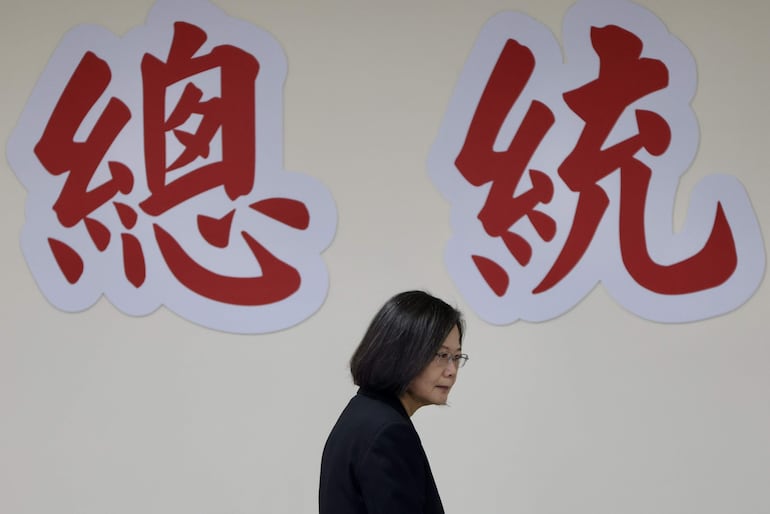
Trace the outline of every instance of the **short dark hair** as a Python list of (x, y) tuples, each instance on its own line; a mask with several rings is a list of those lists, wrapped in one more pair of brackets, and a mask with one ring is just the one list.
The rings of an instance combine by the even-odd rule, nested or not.
[(423, 291), (405, 291), (390, 298), (374, 317), (351, 359), (350, 368), (354, 383), (358, 386), (400, 396), (405, 392), (412, 381), (432, 360), (446, 338), (454, 327), (458, 327), (461, 344), (464, 330), (464, 324), (461, 312), (439, 299)]

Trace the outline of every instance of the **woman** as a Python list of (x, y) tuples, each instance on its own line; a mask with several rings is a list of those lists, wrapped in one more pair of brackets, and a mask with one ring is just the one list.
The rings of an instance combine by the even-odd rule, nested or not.
[(461, 350), (463, 323), (461, 313), (441, 300), (421, 291), (409, 291), (394, 296), (377, 313), (351, 359), (350, 365), (353, 381), (360, 388), (343, 411), (326, 442), (321, 463), (319, 498), (319, 514), (431, 514), (444, 512), (425, 452), (410, 417), (420, 407), (433, 404), (445, 404), (459, 368), (469, 359)]

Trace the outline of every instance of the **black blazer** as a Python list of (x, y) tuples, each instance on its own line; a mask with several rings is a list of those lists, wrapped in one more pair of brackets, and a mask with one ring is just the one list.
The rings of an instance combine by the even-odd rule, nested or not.
[(319, 514), (443, 514), (444, 510), (424, 451), (417, 433), (403, 406), (397, 397), (363, 389), (359, 390), (343, 411), (329, 436), (324, 449), (321, 465), (319, 496)]

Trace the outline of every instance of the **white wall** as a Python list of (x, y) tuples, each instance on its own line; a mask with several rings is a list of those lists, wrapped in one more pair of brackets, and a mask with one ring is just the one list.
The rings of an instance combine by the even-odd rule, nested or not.
[[(24, 220), (25, 192), (4, 161), (0, 175), (1, 290), (0, 295), (0, 513), (48, 513), (315, 513), (320, 452), (329, 429), (354, 390), (346, 370), (347, 360), (375, 309), (391, 294), (406, 288), (425, 288), (465, 309), (442, 264), (443, 247), (449, 236), (449, 207), (428, 179), (425, 161), (459, 71), (484, 21), (501, 10), (521, 9), (557, 32), (570, 1), (436, 0), (407, 1), (217, 0), (227, 12), (270, 31), (285, 48), (290, 66), (285, 91), (285, 165), (320, 179), (335, 195), (339, 217), (337, 237), (324, 255), (332, 277), (328, 299), (318, 314), (292, 329), (264, 336), (237, 336), (200, 328), (162, 309), (144, 318), (129, 318), (103, 300), (85, 313), (60, 313), (41, 296), (21, 255), (18, 238)], [(469, 310), (466, 349), (472, 358), (453, 393), (451, 408), (425, 408), (415, 416), (448, 513), (595, 514), (753, 514), (770, 512), (770, 288), (766, 282), (746, 305), (724, 317), (685, 325), (663, 325), (645, 321), (619, 308), (600, 286), (566, 316), (543, 324), (486, 325)], [(694, 105), (702, 130), (699, 156), (680, 186), (676, 223), (682, 223), (689, 191), (700, 178), (717, 171), (734, 175), (746, 186), (765, 232), (770, 224), (770, 182), (767, 166), (770, 68), (770, 5), (763, 0), (641, 1), (659, 16), (695, 55), (700, 81)], [(152, 1), (76, 0), (5, 0), (0, 18), (0, 67), (3, 71), (0, 117), (0, 140), (6, 141), (40, 72), (65, 31), (80, 23), (97, 23), (121, 34), (143, 22)]]

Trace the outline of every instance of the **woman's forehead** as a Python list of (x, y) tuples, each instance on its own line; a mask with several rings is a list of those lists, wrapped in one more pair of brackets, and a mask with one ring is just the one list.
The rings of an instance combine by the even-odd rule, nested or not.
[(459, 351), (462, 347), (459, 334), (459, 329), (455, 326), (450, 332), (446, 339), (443, 342), (441, 348), (450, 351)]

